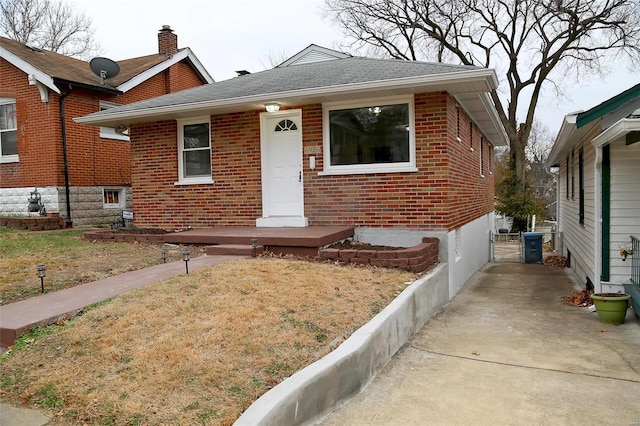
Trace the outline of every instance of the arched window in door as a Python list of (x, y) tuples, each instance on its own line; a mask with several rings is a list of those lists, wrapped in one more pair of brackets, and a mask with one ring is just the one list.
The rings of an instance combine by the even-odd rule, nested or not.
[(276, 132), (289, 131), (293, 131), (298, 130), (296, 124), (292, 121), (288, 119), (284, 119), (279, 122), (275, 127), (274, 131)]

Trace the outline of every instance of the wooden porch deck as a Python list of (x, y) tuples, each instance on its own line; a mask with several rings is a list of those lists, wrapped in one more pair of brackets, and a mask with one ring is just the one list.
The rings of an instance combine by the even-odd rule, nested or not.
[(257, 239), (257, 244), (261, 251), (266, 250), (279, 254), (293, 254), (305, 256), (316, 256), (319, 248), (353, 236), (355, 227), (351, 226), (323, 226), (299, 227), (252, 227), (230, 226), (188, 230), (176, 233), (164, 234), (165, 243), (182, 244), (197, 244), (217, 246), (213, 247), (210, 254), (237, 254), (242, 247), (246, 250), (252, 247), (252, 239)]

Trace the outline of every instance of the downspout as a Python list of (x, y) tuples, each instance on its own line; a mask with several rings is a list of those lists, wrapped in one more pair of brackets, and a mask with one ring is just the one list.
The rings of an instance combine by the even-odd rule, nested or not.
[(64, 99), (71, 93), (72, 87), (70, 83), (66, 92), (60, 96), (60, 114), (62, 137), (62, 144), (64, 164), (65, 193), (66, 197), (66, 214), (67, 216), (65, 224), (66, 228), (71, 228), (73, 224), (71, 217), (70, 190), (67, 145), (65, 116)]
[(603, 259), (602, 250), (602, 229), (603, 225), (602, 204), (602, 166), (603, 152), (602, 147), (595, 147), (594, 175), (595, 210), (594, 224), (595, 222), (594, 249), (594, 291), (598, 293), (602, 292), (602, 263)]

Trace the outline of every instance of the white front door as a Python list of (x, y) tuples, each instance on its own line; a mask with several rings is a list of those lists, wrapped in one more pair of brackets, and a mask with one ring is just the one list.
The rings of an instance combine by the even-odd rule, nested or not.
[(307, 226), (307, 221), (304, 217), (303, 198), (302, 165), (302, 119), (300, 110), (289, 110), (281, 112), (261, 114), (262, 187), (263, 203), (263, 217), (257, 220), (257, 226)]

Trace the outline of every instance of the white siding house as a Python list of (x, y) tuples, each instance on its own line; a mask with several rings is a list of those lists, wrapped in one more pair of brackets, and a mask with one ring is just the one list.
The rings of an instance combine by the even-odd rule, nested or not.
[(631, 245), (630, 235), (640, 238), (640, 83), (589, 110), (566, 115), (546, 165), (559, 167), (558, 192), (558, 229), (564, 236), (563, 255), (569, 257), (570, 265), (584, 282), (592, 282), (596, 292), (625, 292), (623, 285), (629, 283), (631, 275), (631, 261), (622, 261), (619, 248)]

